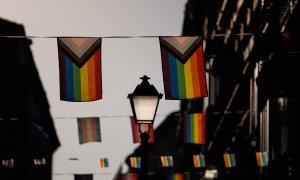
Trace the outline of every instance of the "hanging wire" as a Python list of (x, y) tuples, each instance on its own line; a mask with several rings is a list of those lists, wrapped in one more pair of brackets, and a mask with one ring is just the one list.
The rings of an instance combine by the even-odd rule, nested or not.
[[(50, 39), (54, 38), (71, 37), (93, 37), (110, 38), (151, 38), (164, 37), (162, 36), (128, 36), (26, 36), (5, 36), (1, 35), (0, 38), (13, 38), (20, 39), (24, 38), (35, 39)], [(235, 34), (227, 33), (223, 33), (221, 34), (207, 35), (211, 37), (215, 37), (222, 36), (220, 37), (227, 36), (232, 36), (249, 35), (255, 35), (255, 33), (233, 33)], [(176, 36), (179, 37), (185, 37), (183, 36)], [(174, 37), (176, 37), (175, 35)]]
[[(87, 115), (83, 116), (81, 115), (79, 116), (52, 116), (52, 119), (76, 119), (82, 117), (100, 117), (101, 119), (105, 119), (130, 118), (131, 115), (96, 115)], [(222, 112), (204, 112), (204, 114), (211, 115), (220, 115), (237, 114), (243, 114), (247, 111), (226, 111)], [(9, 118), (5, 117), (7, 118), (0, 117), (0, 122), (4, 120), (9, 120), (14, 121), (12, 120), (16, 121), (23, 118), (19, 118), (13, 117)], [(170, 115), (171, 114), (157, 114), (156, 117), (166, 117)], [(183, 115), (180, 112), (173, 114), (178, 117), (178, 116), (180, 117)], [(29, 118), (25, 118), (23, 119), (27, 119)], [(30, 118), (29, 119), (30, 121)]]

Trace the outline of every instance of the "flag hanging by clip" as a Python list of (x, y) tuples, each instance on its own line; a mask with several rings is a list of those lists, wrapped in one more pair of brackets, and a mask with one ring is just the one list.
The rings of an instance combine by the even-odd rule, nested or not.
[(75, 180), (93, 180), (93, 175), (91, 174), (75, 174), (74, 177)]
[(59, 66), (60, 88), (60, 99), (66, 101), (72, 101), (76, 102), (97, 100), (102, 98), (102, 84), (101, 61), (101, 38), (96, 38), (88, 37), (90, 38), (72, 37), (58, 37), (57, 40), (58, 48)]
[(165, 99), (192, 99), (205, 97), (208, 95), (205, 75), (204, 68), (203, 51), (203, 47), (202, 43), (203, 39), (201, 36), (187, 37), (174, 37), (171, 36), (167, 37), (159, 37), (161, 52), (163, 74), (165, 94)]
[(172, 156), (161, 156), (161, 162), (163, 167), (172, 167), (174, 165), (173, 158)]
[(137, 173), (127, 173), (125, 174), (121, 174), (120, 176), (120, 180), (138, 180), (139, 176)]
[(77, 118), (78, 129), (79, 139), (79, 143), (82, 144), (90, 142), (101, 142), (101, 138), (100, 123), (100, 118), (98, 117), (87, 117), (83, 118)]
[(206, 115), (203, 113), (195, 113), (191, 114), (185, 113), (183, 118), (184, 128), (184, 142), (186, 143), (201, 144), (205, 144), (205, 131), (206, 119)]
[(40, 158), (42, 159), (33, 159), (34, 165), (38, 166), (39, 165), (46, 165), (46, 159), (44, 158)]
[(193, 154), (193, 159), (194, 167), (196, 168), (205, 167), (206, 165), (204, 156), (201, 152), (200, 154), (194, 155)]
[(268, 166), (268, 153), (266, 152), (256, 152), (256, 156), (257, 164), (259, 167), (263, 167)]
[(236, 162), (235, 155), (231, 153), (232, 154), (226, 153), (223, 155), (225, 166), (227, 168), (229, 168), (236, 167)]
[(100, 169), (101, 168), (108, 168), (109, 166), (108, 158), (99, 158)]
[(165, 179), (168, 180), (185, 180), (185, 174), (183, 173), (171, 173), (170, 175), (169, 173)]
[(4, 159), (6, 160), (2, 160), (2, 165), (5, 167), (9, 168), (13, 168), (14, 166), (14, 159)]
[(133, 117), (131, 115), (130, 118), (132, 130), (133, 143), (141, 143), (139, 128), (140, 125), (141, 127), (141, 129), (146, 128), (150, 128), (149, 133), (148, 143), (154, 143), (154, 131), (153, 126), (147, 127), (150, 125), (148, 124), (144, 124), (136, 125)]
[(141, 168), (141, 158), (139, 157), (130, 157), (130, 163), (132, 168), (139, 168), (137, 169)]

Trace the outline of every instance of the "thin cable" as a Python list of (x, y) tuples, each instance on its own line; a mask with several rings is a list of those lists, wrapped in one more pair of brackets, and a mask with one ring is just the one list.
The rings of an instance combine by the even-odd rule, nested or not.
[[(63, 119), (74, 119), (88, 117), (98, 117), (102, 119), (106, 119), (123, 118), (131, 118), (129, 117), (133, 115), (129, 115), (94, 115), (87, 115), (83, 116), (82, 115), (78, 116), (52, 116), (52, 119), (56, 120)], [(242, 114), (246, 112), (244, 111), (226, 111), (222, 112), (213, 112), (205, 113), (203, 114), (212, 115), (219, 115), (236, 114)], [(0, 122), (3, 121), (8, 120), (12, 121), (16, 121), (23, 118), (15, 118), (17, 117), (11, 118), (6, 118), (0, 117)], [(167, 117), (172, 114), (159, 114), (155, 116), (158, 117)], [(182, 114), (179, 112), (174, 114), (176, 116), (180, 116), (181, 118)], [(27, 119), (29, 118), (25, 118), (23, 119)]]
[[(87, 37), (87, 38), (91, 37), (108, 38), (152, 38), (165, 37), (169, 37), (167, 36), (147, 36), (29, 36), (31, 35), (27, 36), (28, 35), (23, 36), (5, 35), (1, 35), (0, 38), (15, 38), (20, 39), (24, 38), (33, 39), (47, 39), (68, 37), (75, 37), (73, 38), (80, 37)], [(221, 34), (207, 35), (210, 37), (226, 36), (230, 36), (251, 35), (255, 35), (255, 33), (234, 33), (236, 34), (227, 33), (223, 33)], [(174, 37), (184, 37), (186, 36), (182, 36), (178, 35), (179, 36), (171, 36)], [(260, 34), (258, 33), (256, 33), (256, 34)], [(188, 37), (187, 35), (186, 37)]]

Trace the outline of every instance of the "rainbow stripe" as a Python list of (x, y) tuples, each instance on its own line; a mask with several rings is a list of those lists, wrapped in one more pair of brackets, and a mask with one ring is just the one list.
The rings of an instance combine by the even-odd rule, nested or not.
[(266, 152), (256, 152), (257, 165), (260, 167), (263, 167), (268, 166), (268, 153)]
[(141, 158), (139, 157), (130, 157), (130, 163), (132, 168), (141, 168)]
[(205, 144), (205, 133), (206, 115), (203, 113), (196, 113), (192, 114), (185, 114), (184, 117), (184, 142), (187, 143), (201, 144)]
[(46, 165), (46, 159), (44, 158), (40, 159), (33, 159), (34, 163), (34, 165)]
[(121, 174), (120, 176), (120, 180), (138, 180), (139, 176), (137, 173), (128, 173), (126, 174)]
[(235, 156), (234, 154), (225, 153), (223, 156), (225, 164), (225, 167), (228, 168), (236, 167), (236, 163)]
[[(136, 125), (134, 120), (132, 116), (130, 116), (132, 131), (133, 143), (139, 143), (141, 142), (139, 129), (139, 125)], [(154, 143), (154, 131), (153, 126), (150, 126), (149, 137), (148, 142), (149, 143)], [(143, 126), (149, 126), (148, 124), (140, 124), (141, 128), (143, 128)], [(147, 129), (149, 128), (147, 127), (146, 127)]]
[[(194, 42), (194, 46), (190, 43), (183, 41), (182, 46), (191, 46), (188, 48), (183, 48), (174, 45), (180, 44), (180, 39), (184, 39), (187, 37), (160, 37), (161, 53), (162, 65), (164, 82), (165, 94), (165, 99), (191, 99), (205, 97), (208, 95), (205, 74), (204, 70), (203, 53), (202, 37), (195, 37), (198, 39), (187, 39)], [(182, 52), (177, 49), (184, 49), (184, 52), (188, 51), (187, 55), (181, 56), (177, 54)], [(174, 42), (176, 43), (170, 43), (170, 41)], [(178, 53), (174, 53), (175, 50)]]
[(193, 155), (193, 159), (194, 167), (196, 168), (205, 167), (206, 165), (204, 156), (201, 152), (199, 155)]
[[(76, 102), (97, 100), (102, 98), (102, 88), (101, 65), (101, 38), (85, 38), (85, 41), (83, 41), (81, 46), (88, 46), (88, 48), (80, 47), (80, 48), (76, 46), (76, 43), (68, 43), (75, 41), (76, 38), (58, 38), (58, 46), (60, 81), (60, 99), (66, 101), (74, 101)], [(86, 59), (75, 60), (79, 56), (82, 56)], [(83, 51), (86, 54), (79, 53), (75, 53)], [(85, 43), (83, 42), (88, 41)]]
[(89, 142), (101, 142), (100, 122), (100, 118), (98, 117), (87, 117), (85, 118), (77, 118), (78, 129), (79, 137), (79, 143), (81, 144)]
[(184, 180), (185, 179), (185, 175), (182, 173), (176, 173), (168, 175), (168, 178), (165, 179), (169, 180)]
[(173, 161), (173, 157), (171, 156), (161, 156), (161, 162), (163, 167), (172, 167), (174, 165)]
[(108, 158), (99, 158), (100, 169), (101, 168), (108, 168), (109, 166)]
[(14, 166), (14, 160), (12, 159), (8, 159), (6, 160), (2, 160), (2, 164), (4, 167), (13, 168)]

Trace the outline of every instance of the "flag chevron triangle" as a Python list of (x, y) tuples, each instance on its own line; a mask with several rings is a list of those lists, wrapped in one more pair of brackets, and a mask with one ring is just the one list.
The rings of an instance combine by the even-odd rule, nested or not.
[(187, 62), (190, 57), (199, 46), (202, 45), (202, 38), (201, 36), (197, 36), (189, 37), (188, 36), (184, 37), (173, 37), (167, 36), (169, 37), (159, 37), (160, 43), (160, 44), (176, 57), (180, 61), (184, 64)]
[(72, 37), (61, 37), (57, 39), (58, 41), (58, 46), (60, 46), (60, 48), (72, 61), (74, 63), (79, 67), (82, 67), (89, 59), (101, 46), (101, 38), (96, 38), (90, 37), (86, 38), (76, 37), (70, 38)]

